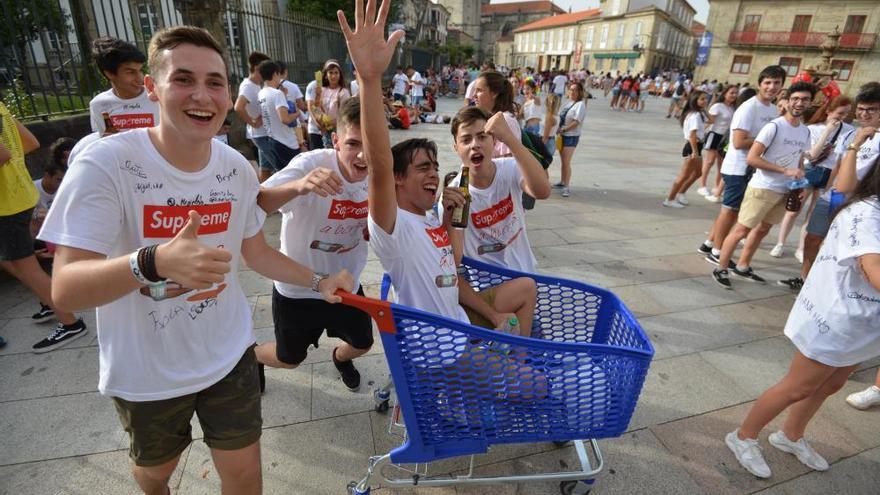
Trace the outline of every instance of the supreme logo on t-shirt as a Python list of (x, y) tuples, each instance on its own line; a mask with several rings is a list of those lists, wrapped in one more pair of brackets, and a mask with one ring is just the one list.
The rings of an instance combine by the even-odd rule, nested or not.
[(368, 201), (356, 202), (349, 200), (341, 200), (333, 199), (328, 216), (328, 219), (342, 220), (351, 219), (363, 219), (367, 217), (368, 211)]
[(446, 247), (451, 245), (447, 229), (442, 226), (436, 228), (430, 229), (424, 229), (436, 247), (441, 248)]
[(154, 127), (154, 116), (150, 113), (142, 113), (138, 114), (128, 114), (112, 115), (111, 120), (115, 128), (120, 129), (130, 129)]
[(193, 210), (201, 215), (201, 224), (198, 230), (199, 235), (220, 233), (227, 231), (229, 224), (232, 209), (231, 202), (224, 202), (204, 205), (182, 206), (144, 205), (143, 215), (144, 219), (143, 233), (145, 238), (172, 238), (185, 226), (189, 218), (189, 211)]
[(496, 224), (509, 216), (513, 212), (514, 206), (510, 193), (507, 197), (496, 204), (484, 210), (472, 213), (471, 217), (476, 228), (486, 228)]

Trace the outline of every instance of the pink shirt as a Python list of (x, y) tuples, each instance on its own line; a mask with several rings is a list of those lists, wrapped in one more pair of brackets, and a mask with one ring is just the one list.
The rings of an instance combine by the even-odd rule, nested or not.
[[(517, 120), (513, 114), (509, 112), (504, 112), (503, 115), (511, 130), (518, 140), (521, 135), (521, 129)], [(496, 140), (494, 150), (493, 158), (512, 155), (509, 147), (499, 140)]]

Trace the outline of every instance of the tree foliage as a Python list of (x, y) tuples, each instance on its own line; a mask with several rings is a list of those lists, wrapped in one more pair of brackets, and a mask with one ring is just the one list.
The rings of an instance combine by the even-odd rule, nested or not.
[(38, 38), (43, 31), (53, 31), (61, 35), (66, 32), (68, 14), (64, 12), (56, 1), (47, 0), (41, 1), (19, 0), (0, 0), (0, 46), (7, 47), (21, 47)]

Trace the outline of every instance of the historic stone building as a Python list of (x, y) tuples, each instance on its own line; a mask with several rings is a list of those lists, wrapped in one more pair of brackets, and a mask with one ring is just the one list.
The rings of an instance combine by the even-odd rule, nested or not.
[[(488, 0), (482, 0), (481, 13), (481, 27), (480, 50), (483, 60), (493, 59), (497, 64), (510, 66), (509, 57), (514, 28), (551, 16), (566, 12), (552, 2), (546, 0), (490, 4)], [(503, 46), (495, 47), (500, 38)]]
[(750, 81), (754, 84), (761, 69), (769, 65), (779, 64), (786, 68), (789, 75), (794, 75), (811, 66), (817, 66), (821, 60), (821, 46), (829, 33), (837, 29), (841, 34), (831, 62), (838, 84), (845, 93), (853, 95), (860, 84), (877, 79), (880, 72), (880, 50), (877, 39), (880, 28), (880, 3), (876, 0), (778, 0), (771, 2), (759, 0), (710, 0), (710, 9), (706, 30), (713, 36), (705, 65), (697, 66), (695, 78), (700, 79), (716, 79), (733, 83)]
[(455, 32), (450, 37), (450, 42), (457, 40), (472, 40), (476, 47), (481, 37), (480, 12), (481, 4), (481, 0), (439, 0), (439, 3), (446, 7), (449, 13), (448, 29)]
[(595, 72), (650, 73), (655, 70), (678, 68), (687, 69), (693, 65), (694, 48), (692, 27), (695, 10), (686, 0), (601, 0), (599, 8), (582, 11), (537, 21), (516, 29), (513, 46), (512, 65), (571, 70), (583, 67)]

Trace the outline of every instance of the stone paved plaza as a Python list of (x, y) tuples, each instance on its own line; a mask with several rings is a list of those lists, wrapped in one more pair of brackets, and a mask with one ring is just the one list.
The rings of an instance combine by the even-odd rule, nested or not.
[[(575, 156), (572, 196), (565, 200), (557, 194), (528, 213), (529, 235), (542, 272), (610, 288), (636, 313), (657, 350), (629, 431), (620, 438), (601, 441), (607, 469), (596, 479), (595, 494), (820, 494), (872, 494), (880, 490), (880, 410), (859, 412), (844, 404), (844, 396), (871, 383), (880, 360), (865, 364), (841, 393), (827, 401), (808, 432), (816, 449), (833, 464), (829, 473), (811, 473), (790, 455), (780, 453), (761, 440), (775, 477), (761, 481), (746, 473), (723, 444), (723, 435), (734, 429), (756, 397), (784, 374), (794, 348), (781, 332), (795, 295), (771, 282), (799, 272), (790, 252), (780, 260), (768, 256), (775, 230), (755, 258), (754, 267), (772, 283), (759, 285), (734, 279), (734, 291), (721, 290), (710, 278), (711, 267), (695, 252), (718, 208), (690, 192), (691, 206), (678, 211), (659, 206), (680, 165), (682, 134), (676, 122), (664, 118), (665, 101), (650, 100), (645, 114), (612, 113), (603, 97), (590, 101), (585, 131)], [(105, 494), (138, 493), (128, 469), (127, 441), (110, 400), (96, 392), (98, 362), (93, 311), (85, 313), (91, 334), (55, 352), (35, 356), (29, 350), (51, 327), (34, 325), (29, 318), (39, 307), (34, 297), (16, 282), (0, 282), (0, 332), (10, 343), (0, 354), (0, 494)], [(371, 386), (387, 375), (380, 345), (357, 362), (363, 376), (362, 390), (354, 395), (344, 388), (329, 357), (334, 342), (327, 338), (297, 370), (268, 370), (263, 407), (263, 470), (266, 494), (343, 494), (348, 481), (364, 476), (368, 456), (386, 452), (395, 444), (387, 432), (387, 417), (372, 411)], [(574, 465), (573, 449), (548, 443), (501, 447), (477, 459), (477, 474), (524, 473), (555, 470)], [(174, 494), (219, 493), (219, 481), (205, 444), (198, 439), (184, 454), (172, 481)], [(258, 341), (272, 338), (271, 283), (249, 270), (239, 273), (251, 305)], [(461, 488), (386, 490), (379, 493), (460, 494), (557, 494), (557, 482)], [(423, 135), (439, 142), (442, 174), (457, 167), (448, 125), (419, 125), (409, 131), (394, 131), (392, 141)], [(372, 254), (362, 281), (375, 296), (383, 269)], [(280, 216), (272, 215), (265, 226), (265, 236), (277, 246)], [(432, 467), (432, 473), (459, 473), (466, 465), (458, 460)], [(443, 99), (440, 109), (453, 113), (459, 102)], [(551, 167), (551, 179), (558, 180), (558, 162)], [(201, 438), (201, 430), (194, 421), (194, 437)]]

